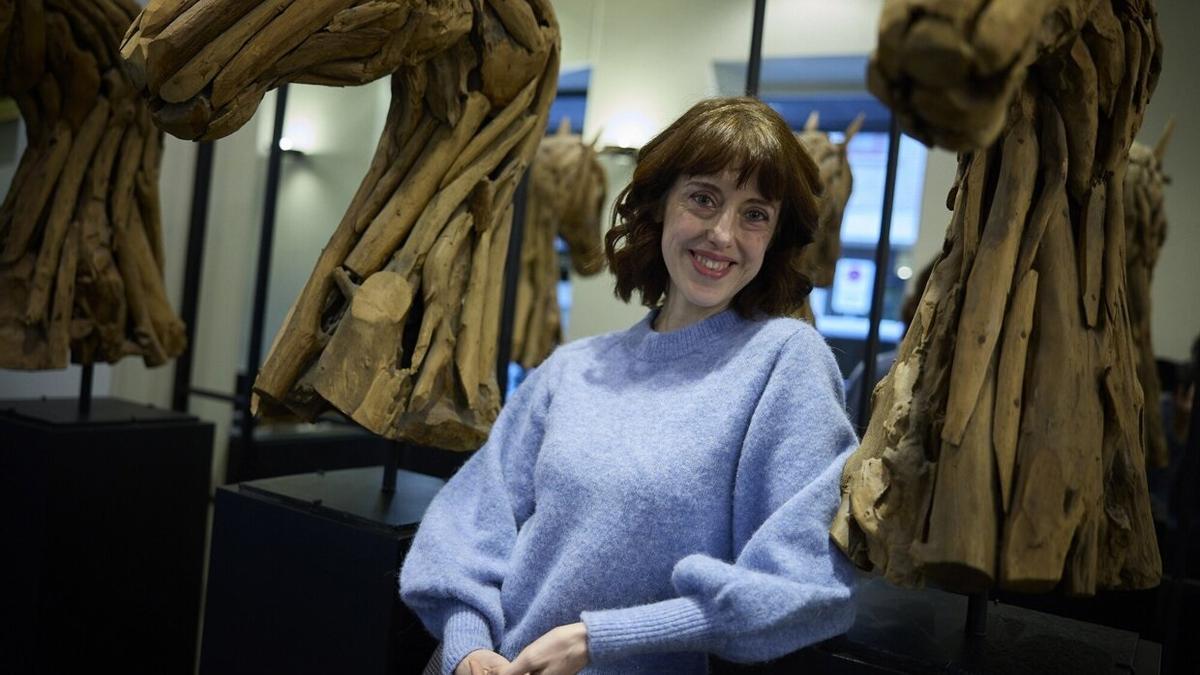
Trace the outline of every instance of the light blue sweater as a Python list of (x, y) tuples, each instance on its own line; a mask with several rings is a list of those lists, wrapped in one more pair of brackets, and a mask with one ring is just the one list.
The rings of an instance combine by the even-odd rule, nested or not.
[(858, 443), (844, 412), (841, 375), (825, 342), (808, 324), (792, 319), (743, 320), (729, 310), (683, 329), (663, 334), (650, 329), (654, 312), (629, 330), (565, 344), (527, 378), (503, 409), (487, 442), (439, 492), (425, 515), (400, 574), (401, 598), (443, 642), (443, 671), (448, 673), (471, 650), (493, 648), (509, 659), (552, 628), (582, 620), (587, 628), (591, 663), (584, 673), (705, 673), (708, 652), (742, 663), (768, 660), (848, 630), (853, 620), (853, 568), (829, 540), (827, 529), (839, 501), (839, 479), (847, 453)]

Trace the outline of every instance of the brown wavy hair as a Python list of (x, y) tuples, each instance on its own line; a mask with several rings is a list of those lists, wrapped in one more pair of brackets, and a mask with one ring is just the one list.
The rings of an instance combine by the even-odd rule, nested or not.
[(761, 313), (773, 316), (790, 314), (800, 307), (813, 285), (798, 263), (802, 248), (813, 241), (819, 215), (818, 199), (822, 191), (819, 170), (780, 115), (756, 98), (729, 97), (702, 100), (640, 149), (632, 181), (617, 197), (610, 228), (605, 237), (605, 257), (616, 278), (615, 295), (628, 302), (636, 290), (645, 306), (658, 307), (671, 283), (661, 251), (664, 205), (667, 194), (679, 176), (710, 175), (736, 169), (739, 188), (754, 179), (758, 190), (767, 200), (781, 202), (779, 217), (759, 273), (730, 303), (745, 318)]

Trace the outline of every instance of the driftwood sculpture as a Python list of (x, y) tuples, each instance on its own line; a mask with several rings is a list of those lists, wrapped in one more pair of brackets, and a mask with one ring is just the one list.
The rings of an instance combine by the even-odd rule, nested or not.
[(0, 0), (0, 96), (14, 96), (26, 125), (28, 142), (0, 212), (0, 367), (36, 370), (66, 367), (69, 363), (115, 362), (128, 355), (140, 355), (148, 366), (160, 365), (185, 348), (184, 327), (168, 304), (163, 284), (163, 253), (158, 187), (161, 133), (152, 126), (147, 108), (120, 69), (118, 44), (139, 8), (130, 0)]
[(151, 0), (129, 33), (121, 50), (140, 87), (144, 85), (157, 123), (183, 138), (216, 138), (229, 133), (249, 119), (266, 91), (286, 81), (351, 86), (392, 74), (393, 99), (382, 137), (368, 172), (274, 342), (254, 385), (256, 412), (270, 416), (293, 414), (309, 420), (332, 405), (374, 433), (452, 449), (473, 449), (484, 441), (500, 405), (495, 370), (503, 269), (510, 229), (512, 195), (541, 138), (557, 78), (560, 34), (548, 0)]
[(842, 502), (831, 528), (836, 543), (863, 567), (875, 567), (893, 582), (910, 586), (929, 581), (958, 590), (977, 590), (993, 584), (1030, 593), (1058, 587), (1071, 594), (1092, 594), (1097, 587), (1145, 588), (1159, 582), (1160, 565), (1146, 488), (1142, 397), (1126, 281), (1125, 180), (1129, 149), (1159, 74), (1161, 50), (1153, 0), (887, 0), (882, 15), (878, 47), (869, 64), (869, 84), (916, 138), (961, 151), (958, 178), (949, 198), (954, 210), (944, 247), (891, 372), (875, 389), (871, 420), (861, 446), (844, 468)]
[(841, 255), (841, 225), (845, 208), (852, 190), (853, 180), (847, 153), (848, 145), (861, 128), (864, 119), (862, 115), (856, 118), (845, 131), (843, 140), (835, 144), (827, 134), (818, 130), (819, 118), (816, 111), (809, 116), (804, 130), (796, 135), (818, 166), (824, 191), (820, 203), (820, 218), (814, 242), (805, 248), (801, 258), (801, 266), (808, 274), (814, 286), (826, 288), (832, 286), (836, 263)]
[(557, 286), (561, 276), (558, 252), (555, 247), (555, 236), (561, 236), (567, 245), (573, 271), (588, 277), (603, 269), (601, 222), (605, 193), (605, 176), (593, 144), (585, 144), (579, 136), (571, 135), (565, 119), (557, 134), (542, 139), (531, 168), (522, 245), (521, 268), (514, 315), (512, 350), (513, 359), (529, 369), (537, 365), (562, 341), (561, 316), (557, 295)]
[(1126, 277), (1128, 288), (1130, 319), (1138, 355), (1138, 373), (1144, 394), (1145, 406), (1144, 426), (1148, 463), (1150, 467), (1166, 467), (1170, 459), (1159, 404), (1161, 393), (1151, 335), (1150, 289), (1153, 271), (1166, 236), (1166, 215), (1164, 205), (1164, 187), (1168, 180), (1162, 169), (1162, 160), (1174, 126), (1173, 119), (1154, 148), (1137, 143), (1131, 146), (1125, 183)]

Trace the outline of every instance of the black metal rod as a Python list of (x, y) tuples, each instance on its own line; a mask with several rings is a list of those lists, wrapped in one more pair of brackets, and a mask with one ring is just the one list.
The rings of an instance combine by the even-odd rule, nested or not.
[(529, 171), (525, 172), (514, 194), (513, 201), (513, 220), (505, 264), (503, 302), (500, 321), (499, 342), (497, 352), (497, 380), (502, 401), (506, 399), (508, 384), (508, 366), (511, 359), (511, 350), (518, 281), (520, 271), (522, 242), (528, 191)]
[(967, 637), (981, 637), (987, 634), (987, 611), (988, 595), (986, 591), (975, 593), (968, 594), (967, 616), (965, 629)]
[(259, 370), (264, 334), (264, 327), (277, 208), (283, 152), (280, 146), (286, 113), (288, 85), (284, 84), (277, 89), (272, 137), (268, 158), (266, 187), (261, 225), (251, 330), (246, 365), (246, 376), (241, 378), (242, 388), (239, 392), (241, 408), (241, 432), (242, 446), (248, 461), (253, 444), (254, 419), (251, 409), (251, 395), (253, 383)]
[(89, 417), (91, 408), (93, 389), (93, 369), (94, 367), (92, 363), (86, 363), (81, 366), (81, 377), (80, 392), (78, 402), (78, 414), (80, 419), (85, 419)]
[(747, 71), (745, 96), (757, 97), (759, 93), (759, 87), (761, 71), (763, 34), (765, 18), (765, 12), (766, 0), (755, 0), (751, 47)]
[(214, 142), (206, 141), (198, 144), (193, 179), (193, 186), (185, 265), (183, 293), (180, 314), (186, 333), (186, 347), (175, 363), (172, 403), (172, 409), (181, 412), (186, 412), (188, 408), (189, 390), (191, 385), (197, 315), (206, 232), (214, 153)]
[(890, 118), (887, 162), (879, 238), (875, 249), (875, 272), (872, 298), (863, 361), (863, 376), (861, 382), (857, 425), (860, 430), (865, 430), (870, 416), (870, 397), (875, 385), (877, 356), (879, 352), (879, 326), (882, 318), (884, 299), (890, 261), (890, 232), (894, 199), (899, 149), (901, 138), (898, 117), (894, 114)]
[(395, 492), (398, 467), (399, 467), (399, 456), (404, 451), (404, 446), (403, 442), (397, 441), (389, 444), (385, 459), (385, 463), (383, 467), (383, 474), (381, 491), (390, 494)]

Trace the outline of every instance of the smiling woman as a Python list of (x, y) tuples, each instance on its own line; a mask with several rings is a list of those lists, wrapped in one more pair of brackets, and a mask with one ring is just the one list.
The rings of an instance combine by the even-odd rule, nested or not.
[[(680, 257), (668, 250), (667, 240), (688, 231), (692, 248), (709, 251), (709, 260), (727, 258), (737, 265), (737, 256), (715, 247), (739, 249), (762, 237), (764, 230), (770, 233), (756, 260), (740, 260), (742, 267), (723, 288), (733, 290), (708, 307), (718, 311), (731, 304), (744, 319), (758, 312), (783, 316), (797, 309), (813, 286), (797, 265), (800, 248), (812, 242), (819, 217), (818, 197), (821, 191), (819, 170), (795, 138), (786, 122), (771, 108), (754, 98), (731, 97), (702, 100), (641, 150), (631, 183), (617, 198), (612, 229), (606, 234), (606, 255), (617, 280), (616, 295), (628, 302), (636, 289), (644, 305), (655, 307), (665, 294), (670, 318), (678, 307), (686, 312), (687, 276), (678, 273), (689, 264), (673, 270)], [(713, 230), (718, 238), (708, 245), (694, 236), (703, 230)], [(671, 301), (670, 287), (673, 280), (685, 282)], [(760, 210), (767, 220), (751, 222)], [(737, 220), (722, 224), (717, 221), (737, 215)], [(676, 210), (682, 196), (689, 207)], [(681, 243), (689, 257), (688, 242)]]
[(853, 620), (853, 567), (831, 544), (826, 528), (838, 503), (839, 478), (847, 453), (858, 444), (844, 412), (841, 375), (827, 345), (810, 325), (781, 315), (798, 307), (809, 288), (796, 263), (817, 222), (817, 170), (778, 115), (754, 99), (715, 99), (700, 102), (642, 149), (632, 183), (619, 197), (615, 225), (606, 238), (606, 255), (624, 300), (637, 291), (651, 311), (630, 329), (564, 344), (529, 375), (503, 409), (486, 443), (444, 487), (425, 514), (400, 575), (401, 597), (443, 643), (428, 672), (569, 675), (576, 673), (705, 673), (710, 653), (743, 663), (773, 659), (846, 630)]

